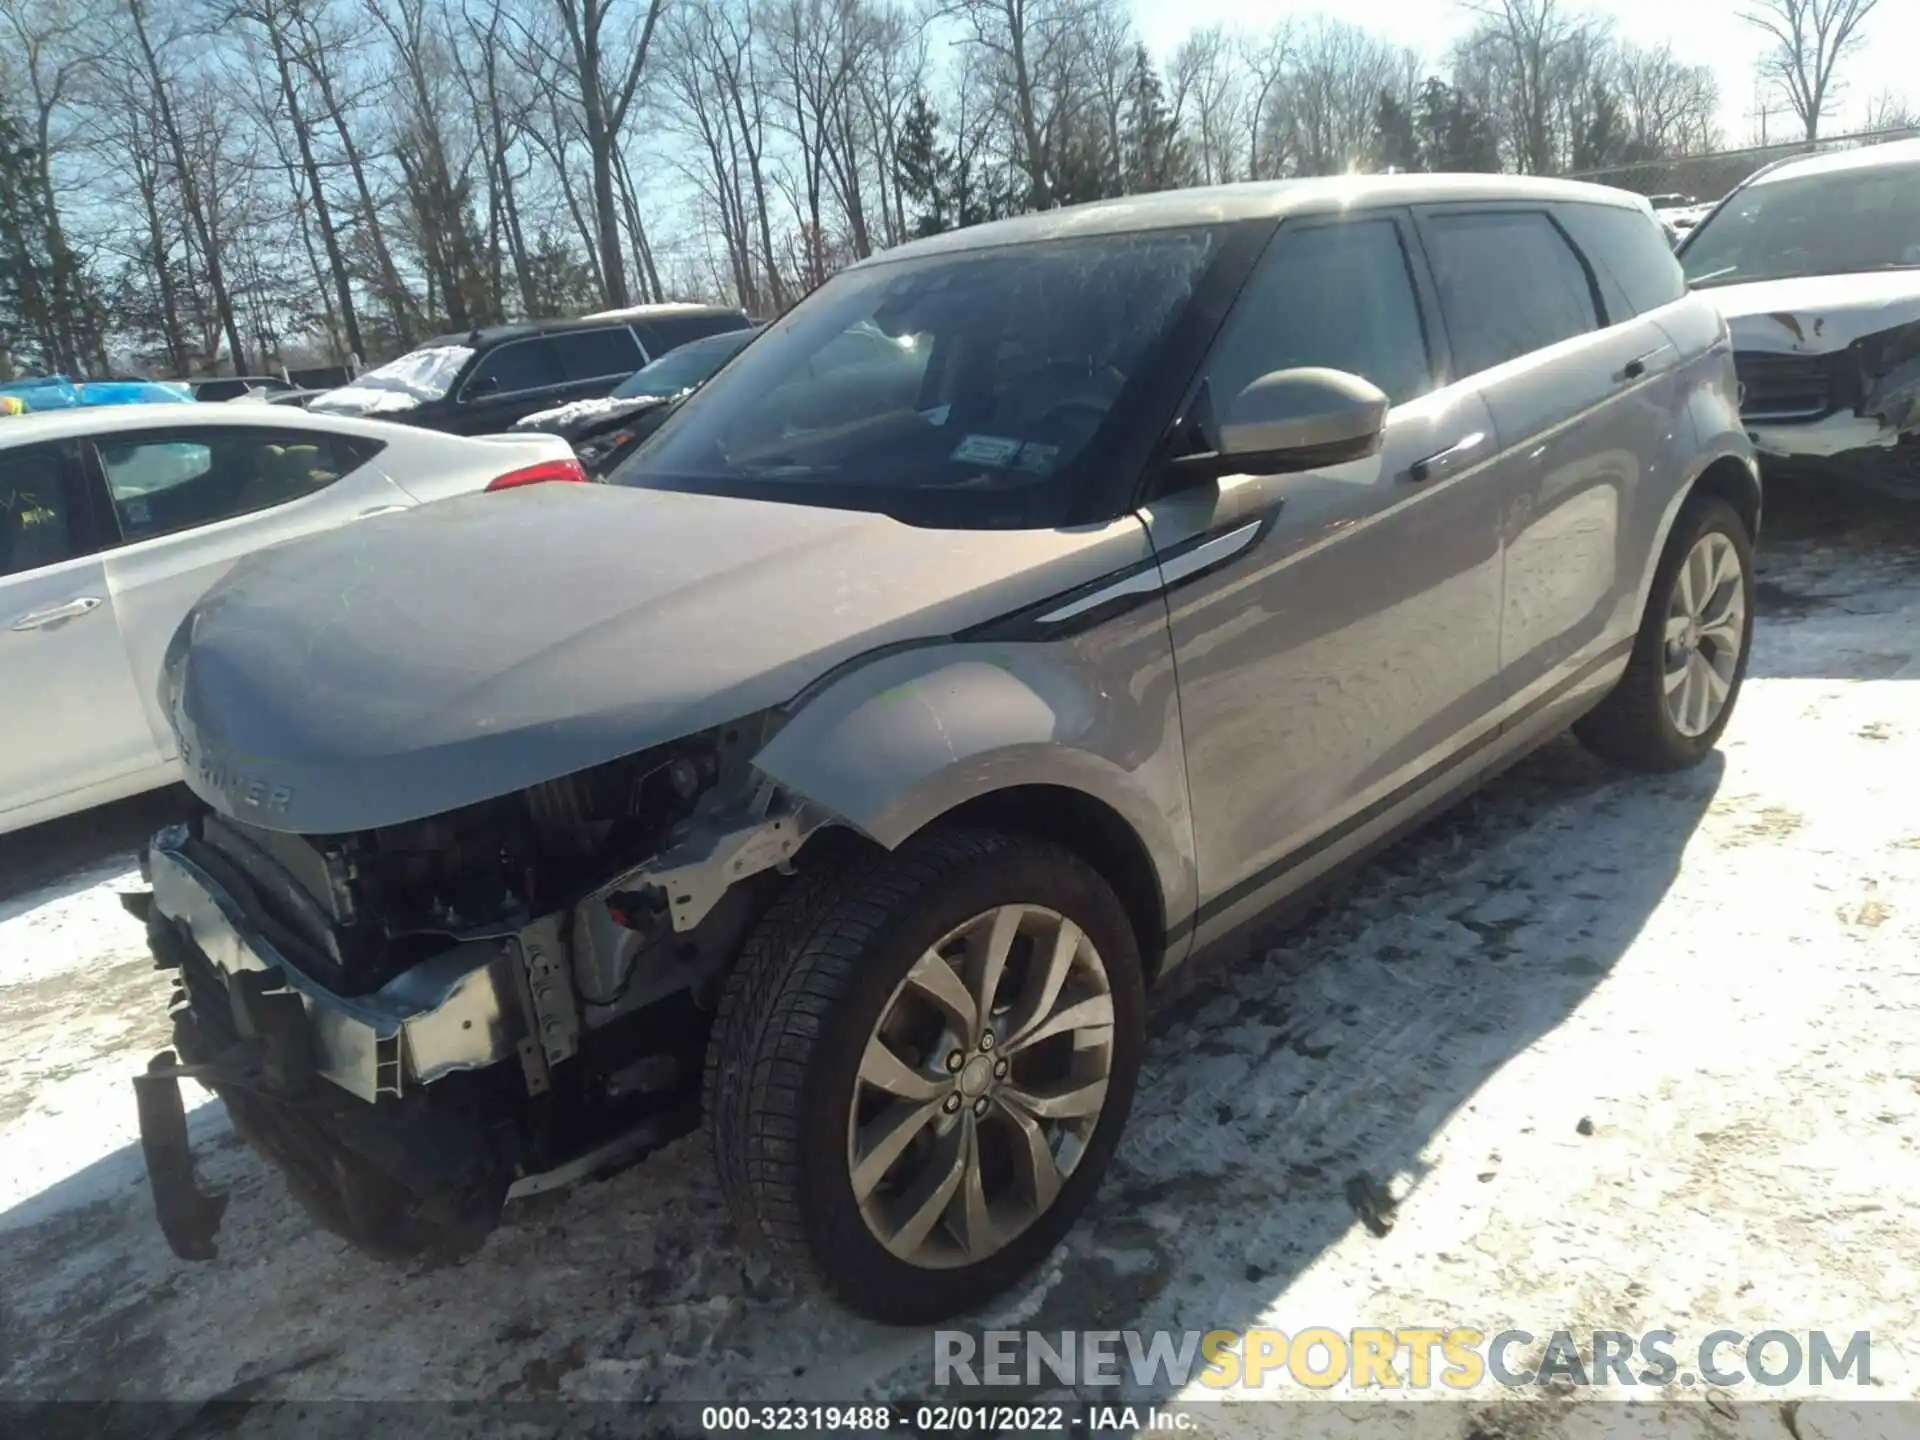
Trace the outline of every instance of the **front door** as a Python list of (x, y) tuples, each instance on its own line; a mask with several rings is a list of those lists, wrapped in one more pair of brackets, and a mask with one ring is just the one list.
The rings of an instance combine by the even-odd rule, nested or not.
[(0, 450), (0, 829), (8, 814), (119, 780), (160, 763), (129, 668), (102, 559), (95, 551), (77, 444), (68, 441)]
[(1258, 375), (1292, 366), (1326, 366), (1366, 376), (1393, 400), (1383, 451), (1369, 459), (1305, 473), (1237, 476), (1156, 499), (1144, 513), (1166, 580), (1188, 762), (1201, 904), (1195, 937), (1204, 944), (1337, 859), (1341, 841), (1383, 818), (1479, 725), (1488, 724), (1499, 699), (1500, 493), (1489, 467), (1499, 450), (1484, 404), (1472, 386), (1450, 385), (1408, 217), (1375, 213), (1348, 220), (1283, 225), (1224, 325), (1183, 418), (1206, 440), (1215, 415)]

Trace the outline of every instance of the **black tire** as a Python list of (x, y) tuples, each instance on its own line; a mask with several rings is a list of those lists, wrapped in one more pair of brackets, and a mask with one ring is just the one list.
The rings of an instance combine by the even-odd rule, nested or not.
[[(1051, 1252), (1092, 1198), (1128, 1116), (1144, 1045), (1144, 994), (1138, 938), (1109, 884), (1081, 858), (1057, 845), (988, 830), (933, 830), (893, 852), (797, 880), (756, 929), (727, 981), (710, 1042), (705, 1079), (706, 1119), (723, 1193), (740, 1231), (792, 1271), (861, 1315), (892, 1324), (927, 1323), (968, 1311), (1004, 1290)], [(882, 1012), (915, 960), (957, 926), (997, 906), (1020, 902), (1044, 906), (1072, 919), (1096, 946), (1109, 976), (1114, 1014), (1113, 1056), (1105, 1102), (1086, 1149), (1051, 1205), (1007, 1245), (978, 1263), (956, 1268), (923, 1268), (896, 1257), (873, 1236), (855, 1201), (846, 1158), (847, 1128), (861, 1053)]]
[[(1685, 503), (1659, 562), (1626, 670), (1607, 698), (1573, 725), (1577, 737), (1589, 750), (1623, 767), (1649, 773), (1669, 773), (1696, 765), (1714, 748), (1732, 716), (1749, 663), (1754, 615), (1754, 567), (1751, 537), (1737, 512), (1722, 499), (1697, 495)], [(1663, 683), (1666, 615), (1680, 568), (1699, 541), (1712, 532), (1727, 536), (1740, 563), (1744, 610), (1740, 649), (1726, 701), (1714, 722), (1699, 736), (1687, 736), (1674, 724), (1667, 707)]]

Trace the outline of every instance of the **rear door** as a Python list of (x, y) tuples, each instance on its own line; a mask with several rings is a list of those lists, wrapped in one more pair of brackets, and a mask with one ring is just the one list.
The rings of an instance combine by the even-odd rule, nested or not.
[(0, 449), (0, 828), (9, 828), (8, 815), (156, 767), (161, 763), (128, 666), (89, 509), (80, 442), (69, 441)]
[(1463, 375), (1477, 376), (1503, 449), (1500, 535), (1506, 558), (1499, 641), (1507, 708), (1514, 715), (1578, 679), (1583, 670), (1610, 663), (1639, 573), (1627, 552), (1632, 527), (1627, 524), (1671, 428), (1676, 352), (1658, 325), (1633, 315), (1611, 324), (1600, 276), (1545, 205), (1474, 205), (1423, 209), (1418, 218), (1436, 278), (1453, 353)]
[(1180, 422), (1212, 449), (1214, 417), (1252, 380), (1277, 369), (1323, 365), (1365, 376), (1393, 400), (1383, 451), (1373, 458), (1300, 474), (1232, 476), (1157, 498), (1143, 512), (1166, 580), (1188, 763), (1201, 901), (1196, 940), (1203, 945), (1340, 857), (1342, 844), (1363, 844), (1369, 826), (1390, 821), (1397, 793), (1452, 757), (1477, 725), (1491, 726), (1499, 695), (1500, 493), (1484, 466), (1495, 452), (1485, 408), (1472, 385), (1452, 384), (1410, 222), (1404, 214), (1374, 212), (1341, 221), (1288, 222), (1275, 237), (1225, 323)]
[(381, 442), (323, 431), (265, 426), (180, 425), (99, 437), (94, 444), (95, 482), (110, 503), (117, 541), (103, 556), (107, 588), (151, 744), (171, 760), (175, 745), (156, 693), (162, 660), (174, 633), (190, 607), (242, 557), (267, 546), (415, 503), (374, 464)]

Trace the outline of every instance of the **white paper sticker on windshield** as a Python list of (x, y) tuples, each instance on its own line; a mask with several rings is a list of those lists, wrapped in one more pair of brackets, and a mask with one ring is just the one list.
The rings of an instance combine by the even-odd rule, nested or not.
[(1008, 465), (1021, 450), (1023, 441), (1016, 439), (975, 434), (968, 434), (956, 447), (951, 456), (952, 460), (1003, 467)]

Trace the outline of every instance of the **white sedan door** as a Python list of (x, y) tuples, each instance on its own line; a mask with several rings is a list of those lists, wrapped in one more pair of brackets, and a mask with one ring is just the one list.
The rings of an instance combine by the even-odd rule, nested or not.
[(152, 745), (170, 766), (177, 758), (172, 732), (159, 702), (157, 682), (167, 646), (187, 611), (245, 555), (284, 541), (390, 510), (412, 507), (415, 500), (386, 476), (376, 459), (383, 442), (329, 430), (199, 423), (95, 437), (94, 446), (124, 542), (104, 555), (106, 583)]
[[(140, 789), (139, 777), (159, 763), (115, 622), (103, 556), (92, 552), (79, 443), (57, 441), (0, 450), (0, 833), (89, 802), (93, 792)], [(68, 794), (78, 797), (71, 807), (60, 802)]]

